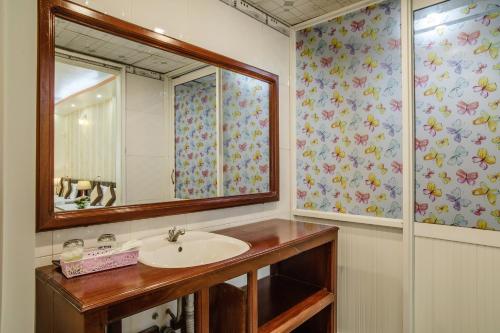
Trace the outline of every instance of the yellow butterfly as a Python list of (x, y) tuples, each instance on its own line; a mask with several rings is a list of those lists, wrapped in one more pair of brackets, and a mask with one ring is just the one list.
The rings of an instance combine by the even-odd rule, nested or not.
[(254, 185), (262, 181), (263, 178), (262, 177), (260, 174), (258, 174), (254, 175), (251, 179), (251, 184)]
[(345, 172), (349, 172), (351, 169), (350, 165), (348, 164), (344, 164), (346, 165), (341, 166), (341, 171)]
[(352, 202), (353, 199), (352, 198), (349, 193), (344, 193), (343, 196), (345, 200), (349, 203)]
[(343, 141), (344, 145), (344, 146), (349, 147), (352, 142), (350, 138), (347, 136), (345, 136), (342, 141)]
[(446, 32), (447, 28), (445, 25), (441, 25), (435, 28), (435, 32), (440, 36), (444, 34)]
[(384, 163), (379, 163), (381, 164), (378, 164), (377, 168), (379, 169), (382, 175), (385, 175), (388, 171), (389, 170), (385, 167)]
[(374, 145), (370, 145), (365, 149), (365, 153), (368, 154), (374, 154), (376, 160), (380, 160), (381, 156), (381, 152), (380, 148)]
[(308, 188), (312, 188), (315, 184), (315, 182), (314, 178), (310, 175), (306, 175), (305, 179), (304, 180), (305, 185), (309, 186), (308, 187)]
[(437, 187), (435, 183), (431, 182), (429, 182), (424, 190), (424, 194), (428, 196), (434, 201), (436, 197), (442, 197), (442, 190)]
[(453, 44), (447, 39), (445, 39), (440, 42), (440, 46), (442, 46), (447, 51), (448, 51), (452, 48)]
[(304, 57), (312, 58), (313, 53), (312, 49), (308, 48), (304, 49), (301, 53), (301, 56)]
[(375, 80), (376, 80), (378, 81), (383, 79), (384, 77), (383, 73), (380, 73), (375, 76)]
[(335, 206), (334, 211), (340, 213), (346, 213), (346, 209), (342, 206), (341, 202), (337, 201), (335, 204)]
[(464, 14), (468, 14), (472, 11), (471, 10), (476, 8), (477, 6), (477, 4), (475, 3), (471, 3), (466, 6), (466, 7), (462, 9), (462, 11)]
[(342, 26), (341, 30), (340, 28), (340, 32), (344, 37), (348, 32), (348, 30), (344, 27), (346, 26)]
[(450, 72), (446, 71), (445, 72), (441, 74), (438, 78), (438, 80), (442, 81), (443, 80), (449, 79), (449, 73)]
[(500, 99), (496, 99), (498, 100), (495, 100), (491, 102), (488, 104), (491, 109), (496, 110), (500, 104)]
[(374, 23), (377, 23), (381, 21), (382, 19), (382, 15), (380, 14), (378, 14), (374, 16), (370, 21)]
[(320, 119), (319, 115), (316, 113), (314, 113), (311, 117), (314, 122), (318, 122)]
[(319, 198), (321, 196), (319, 191), (317, 190), (312, 192), (312, 197), (315, 198)]
[(445, 138), (441, 139), (437, 141), (436, 142), (437, 146), (440, 147), (444, 147), (449, 146), (449, 140), (448, 138)]
[(500, 136), (497, 136), (491, 140), (491, 142), (497, 145), (497, 149), (500, 150)]
[(375, 46), (375, 50), (378, 54), (382, 54), (384, 51), (385, 50), (383, 46), (380, 43)]
[(312, 150), (305, 150), (303, 153), (303, 157), (308, 158), (313, 161), (315, 160), (316, 152)]
[(334, 52), (339, 50), (343, 47), (343, 43), (339, 40), (337, 38), (333, 38), (331, 41), (330, 46), (330, 50), (331, 48)]
[(311, 141), (311, 145), (316, 145), (320, 143), (320, 140), (316, 138), (317, 139), (315, 139)]
[(443, 62), (442, 58), (438, 56), (435, 52), (431, 52), (427, 55), (427, 59), (428, 60), (424, 61), (424, 65), (428, 67), (433, 71), (435, 71), (437, 67), (443, 64)]
[(378, 141), (383, 141), (385, 138), (385, 134), (383, 133), (379, 133), (379, 134), (375, 136), (375, 139)]
[(442, 167), (444, 161), (445, 155), (441, 153), (438, 153), (433, 147), (428, 154), (424, 155), (424, 160), (429, 161), (430, 161), (434, 160), (436, 164), (438, 167)]
[(340, 114), (341, 116), (345, 116), (349, 114), (350, 114), (351, 110), (348, 108), (344, 108), (341, 112), (340, 110)]
[(347, 178), (343, 176), (335, 176), (332, 180), (333, 183), (338, 184), (344, 189), (346, 188), (347, 184)]
[(344, 101), (344, 97), (336, 90), (335, 90), (331, 99), (331, 100), (334, 104), (339, 105), (343, 103)]
[(445, 117), (449, 117), (450, 116), (452, 112), (451, 111), (448, 107), (449, 106), (442, 106), (439, 108), (439, 112)]
[(347, 54), (343, 52), (344, 53), (341, 53), (339, 57), (340, 61), (345, 61), (349, 59), (347, 58), (349, 58)]
[(367, 213), (374, 213), (376, 217), (377, 215), (378, 217), (383, 216), (383, 211), (379, 206), (375, 205), (371, 205), (367, 207), (366, 210)]
[(438, 87), (435, 85), (431, 85), (429, 88), (424, 91), (424, 96), (435, 96), (437, 100), (441, 102), (443, 99), (445, 90), (442, 88)]
[(316, 165), (312, 167), (312, 169), (314, 173), (314, 174), (319, 175), (321, 173), (321, 169)]
[(305, 99), (302, 103), (302, 106), (306, 107), (306, 106), (310, 108), (311, 110), (314, 106), (314, 100), (310, 98)]
[(363, 93), (365, 96), (369, 96), (369, 95), (373, 96), (374, 99), (377, 100), (379, 99), (379, 89), (374, 87), (369, 87), (365, 89)]
[(380, 201), (384, 201), (388, 198), (387, 197), (386, 193), (383, 193), (377, 196), (376, 197), (377, 200)]
[(340, 146), (336, 146), (334, 152), (332, 154), (337, 161), (339, 161), (346, 157), (345, 151), (342, 150)]
[(304, 203), (304, 208), (307, 209), (314, 209), (316, 208), (316, 204), (310, 201), (308, 201)]
[(488, 229), (488, 222), (483, 219), (478, 219), (476, 223), (476, 228), (481, 229)]
[(496, 132), (497, 126), (497, 122), (499, 121), (499, 117), (497, 116), (493, 116), (485, 112), (482, 112), (480, 117), (477, 118), (473, 120), (473, 124), (476, 125), (480, 125), (487, 124), (488, 127), (491, 132)]
[(310, 68), (314, 71), (316, 71), (318, 68), (318, 66), (316, 62), (312, 62), (310, 65)]
[(363, 68), (364, 68), (370, 72), (370, 74), (373, 70), (374, 69), (378, 67), (378, 62), (371, 57), (372, 56), (367, 56), (363, 64)]
[(452, 179), (448, 176), (447, 172), (440, 172), (438, 175), (441, 179), (444, 184), (446, 184), (450, 183)]
[(486, 170), (490, 164), (491, 165), (496, 164), (496, 157), (492, 155), (489, 155), (488, 150), (484, 148), (480, 148), (477, 152), (475, 157), (474, 155), (473, 160), (474, 163), (478, 163), (480, 167), (484, 170)]
[(441, 123), (437, 121), (438, 120), (434, 117), (429, 117), (425, 126), (424, 124), (424, 129), (428, 132), (433, 136), (435, 136), (437, 132), (439, 132), (443, 130), (443, 127)]
[(309, 37), (308, 42), (310, 44), (314, 44), (316, 40), (316, 36), (312, 35), (314, 36)]
[(473, 190), (472, 193), (475, 196), (486, 196), (486, 197), (488, 201), (491, 205), (495, 205), (496, 203), (496, 199), (498, 192), (498, 190), (494, 190), (490, 189), (486, 183), (482, 182), (481, 181), (480, 187)]
[(375, 173), (369, 173), (368, 178), (365, 182), (370, 188), (370, 189), (374, 190), (379, 187), (380, 187), (381, 183), (381, 182), (377, 177)]
[(341, 16), (339, 16), (335, 18), (334, 21), (338, 24), (340, 25), (341, 23), (342, 25), (343, 19), (345, 17)]
[(377, 127), (379, 126), (379, 120), (375, 118), (373, 114), (369, 114), (367, 117), (367, 118), (364, 123), (366, 127), (367, 127), (372, 131)]
[(314, 128), (311, 126), (310, 122), (306, 122), (304, 125), (304, 127), (302, 131), (307, 135), (309, 136), (310, 135), (313, 133), (314, 133)]
[(486, 177), (493, 183), (496, 183), (500, 178), (500, 172), (492, 174), (491, 174)]
[(343, 134), (345, 130), (346, 122), (344, 121), (339, 120), (337, 121), (336, 121), (331, 124), (331, 128), (338, 128), (342, 134)]
[(497, 88), (497, 84), (493, 82), (494, 83), (490, 83), (488, 77), (481, 77), (479, 80), (477, 85), (473, 87), (474, 92), (479, 92), (481, 96), (485, 98), (489, 96), (490, 93), (495, 92)]
[(340, 77), (338, 78), (343, 78), (344, 76), (344, 67), (342, 67), (339, 65), (334, 65), (332, 69), (330, 70), (330, 74), (333, 75)]
[(499, 51), (499, 45), (500, 43), (495, 43), (487, 39), (484, 39), (482, 44), (475, 49), (474, 50), (474, 54), (481, 54), (487, 52), (488, 52), (490, 56), (492, 59), (496, 59), (498, 57)]
[(367, 28), (362, 34), (362, 38), (371, 38), (374, 42), (377, 38), (378, 29), (371, 28)]
[(442, 206), (437, 206), (436, 208), (437, 212), (442, 213), (446, 213), (450, 210), (449, 209), (448, 205), (440, 205)]
[(431, 213), (430, 217), (424, 219), (423, 221), (424, 223), (433, 224), (443, 224), (443, 220), (439, 219), (436, 215), (432, 214)]

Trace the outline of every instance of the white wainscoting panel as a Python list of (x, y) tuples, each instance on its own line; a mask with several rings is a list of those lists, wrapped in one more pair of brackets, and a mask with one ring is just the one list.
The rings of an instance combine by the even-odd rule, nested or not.
[(338, 333), (401, 333), (403, 328), (402, 318), (403, 314), (402, 275), (403, 242), (401, 229), (392, 228), (343, 222), (336, 222), (302, 217), (297, 220), (336, 225), (340, 226), (339, 240), (338, 291)]
[(420, 237), (415, 237), (415, 333), (500, 333), (500, 248), (477, 245)]

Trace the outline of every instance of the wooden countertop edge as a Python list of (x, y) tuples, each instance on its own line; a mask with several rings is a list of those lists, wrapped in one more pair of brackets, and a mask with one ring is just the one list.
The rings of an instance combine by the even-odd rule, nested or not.
[[(81, 313), (92, 311), (104, 307), (111, 306), (115, 304), (133, 299), (138, 297), (157, 292), (162, 288), (173, 287), (186, 281), (216, 273), (239, 265), (251, 260), (255, 260), (271, 253), (295, 247), (296, 246), (332, 233), (332, 237), (325, 240), (324, 244), (334, 239), (334, 234), (339, 228), (335, 226), (325, 225), (321, 225), (326, 228), (317, 232), (295, 239), (291, 240), (278, 246), (269, 248), (255, 253), (244, 254), (222, 261), (212, 264), (212, 269), (178, 279), (178, 280), (154, 284), (146, 288), (136, 288), (112, 297), (102, 298), (99, 302), (84, 304), (81, 302), (51, 277), (47, 270), (51, 267), (50, 273), (57, 268), (53, 265), (36, 268), (36, 277), (41, 280), (51, 285), (54, 289), (65, 297)], [(212, 232), (224, 235), (224, 231), (229, 230), (235, 227), (218, 230)], [(231, 237), (239, 238), (234, 236)]]

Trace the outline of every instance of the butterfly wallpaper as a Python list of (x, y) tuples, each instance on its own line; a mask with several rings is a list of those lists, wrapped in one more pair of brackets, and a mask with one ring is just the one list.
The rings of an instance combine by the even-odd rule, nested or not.
[(297, 206), (302, 209), (392, 218), (402, 218), (402, 196), (401, 109), (402, 105), (401, 86), (400, 2), (396, 1), (387, 1), (297, 32), (296, 39), (296, 92)]
[(269, 192), (269, 100), (270, 88), (268, 83), (227, 70), (221, 70), (221, 93), (223, 128), (223, 187), (225, 196)]
[(216, 76), (213, 74), (197, 80), (175, 86), (175, 171), (175, 198), (186, 199), (207, 198), (217, 196), (217, 137), (216, 114)]
[[(500, 39), (500, 4), (490, 0), (464, 4), (464, 1), (450, 1), (446, 7), (431, 7), (415, 14), (415, 46), (416, 160), (416, 203), (415, 220), (419, 222), (442, 224), (483, 229), (500, 230), (500, 131), (497, 127), (500, 120), (500, 59), (499, 55)], [(429, 10), (440, 14), (429, 15)], [(458, 6), (449, 6), (455, 2)], [(439, 13), (440, 8), (445, 10)]]

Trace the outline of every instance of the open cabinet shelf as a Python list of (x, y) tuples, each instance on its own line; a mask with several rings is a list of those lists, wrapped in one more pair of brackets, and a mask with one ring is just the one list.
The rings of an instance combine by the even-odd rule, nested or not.
[(329, 292), (325, 289), (283, 276), (275, 275), (259, 280), (258, 285), (258, 303), (259, 301), (258, 313), (259, 333), (284, 332), (289, 332), (296, 328), (329, 305), (333, 303), (334, 298), (333, 293)]

